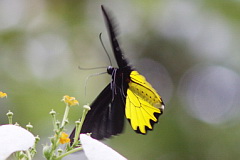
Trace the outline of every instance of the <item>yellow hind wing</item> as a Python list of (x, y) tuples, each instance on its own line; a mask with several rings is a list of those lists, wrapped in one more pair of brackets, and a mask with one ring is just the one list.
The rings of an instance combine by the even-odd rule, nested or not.
[[(139, 130), (138, 131), (143, 134), (146, 134), (146, 128), (151, 130), (153, 127), (152, 125), (157, 122), (158, 115), (162, 114), (164, 107), (164, 105), (161, 98), (156, 91), (151, 85), (151, 84), (146, 81), (145, 77), (141, 75), (136, 71), (132, 71), (130, 75), (130, 82), (128, 83), (129, 87), (127, 90), (126, 105), (125, 112), (126, 110), (126, 118), (129, 119), (130, 123), (132, 127), (135, 131)], [(154, 122), (155, 123), (151, 123), (150, 121)]]

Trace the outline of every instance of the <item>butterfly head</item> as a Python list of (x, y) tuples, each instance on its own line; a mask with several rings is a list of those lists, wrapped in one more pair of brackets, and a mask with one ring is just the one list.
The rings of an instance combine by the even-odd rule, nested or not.
[(112, 75), (113, 72), (115, 68), (111, 66), (108, 66), (107, 69), (107, 73), (111, 75)]

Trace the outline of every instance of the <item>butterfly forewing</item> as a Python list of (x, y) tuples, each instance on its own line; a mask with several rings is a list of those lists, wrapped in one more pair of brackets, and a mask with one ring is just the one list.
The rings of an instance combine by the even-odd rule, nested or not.
[(111, 43), (113, 52), (116, 60), (119, 67), (119, 68), (123, 68), (129, 65), (128, 64), (128, 63), (124, 56), (122, 51), (119, 45), (116, 32), (116, 25), (115, 27), (113, 18), (109, 16), (111, 14), (107, 14), (110, 12), (108, 11), (102, 6), (100, 7), (102, 7), (102, 11), (105, 19), (105, 21), (108, 31)]

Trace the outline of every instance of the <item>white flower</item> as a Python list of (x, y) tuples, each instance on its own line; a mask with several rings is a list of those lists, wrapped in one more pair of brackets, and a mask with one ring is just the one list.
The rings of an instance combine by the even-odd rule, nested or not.
[(84, 152), (85, 152), (85, 154), (89, 160), (127, 160), (127, 159), (115, 151), (113, 149), (98, 141), (85, 134), (80, 134), (80, 138)]
[(13, 153), (17, 151), (20, 151), (27, 150), (34, 145), (35, 139), (35, 138), (32, 133), (21, 127), (13, 125), (1, 125), (0, 128), (0, 160), (6, 159), (9, 156)]

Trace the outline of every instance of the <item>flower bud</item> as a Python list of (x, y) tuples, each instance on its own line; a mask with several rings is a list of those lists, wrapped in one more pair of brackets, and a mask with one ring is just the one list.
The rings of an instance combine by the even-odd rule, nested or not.
[(30, 131), (33, 127), (30, 123), (29, 121), (29, 124), (26, 125), (27, 130), (29, 130)]
[(48, 113), (53, 116), (56, 115), (56, 111), (54, 111), (53, 109)]

